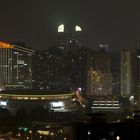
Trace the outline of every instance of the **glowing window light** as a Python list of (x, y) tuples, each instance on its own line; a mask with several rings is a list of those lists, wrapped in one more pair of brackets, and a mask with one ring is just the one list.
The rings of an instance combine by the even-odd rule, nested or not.
[(75, 31), (78, 32), (82, 31), (81, 27), (77, 25), (75, 27)]
[(62, 24), (58, 26), (58, 32), (64, 32), (64, 24)]
[(29, 99), (33, 100), (37, 100), (39, 98), (34, 97), (33, 99), (33, 97)]
[(24, 97), (25, 101), (26, 100), (30, 99), (28, 97)]
[(21, 97), (16, 98), (19, 99), (19, 100), (23, 98)]

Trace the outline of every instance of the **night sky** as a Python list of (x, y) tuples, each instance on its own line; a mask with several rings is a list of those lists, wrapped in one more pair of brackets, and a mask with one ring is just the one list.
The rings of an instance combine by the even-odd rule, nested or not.
[(124, 0), (0, 0), (0, 40), (5, 41), (11, 42), (16, 41), (25, 41), (28, 47), (32, 47), (34, 49), (44, 49), (54, 44), (56, 37), (57, 26), (63, 22), (69, 29), (75, 25), (79, 25), (82, 27), (85, 40), (84, 40), (86, 45), (95, 48), (101, 43), (107, 43), (114, 49), (119, 49), (124, 47), (129, 48), (136, 48), (136, 40), (140, 40), (140, 1), (132, 0), (134, 1)]

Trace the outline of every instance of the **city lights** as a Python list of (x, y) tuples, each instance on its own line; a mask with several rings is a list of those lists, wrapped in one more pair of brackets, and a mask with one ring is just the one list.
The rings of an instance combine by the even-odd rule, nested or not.
[(130, 140), (140, 140), (140, 1), (106, 0), (78, 0), (45, 0), (23, 1), (1, 0), (0, 17), (0, 39), (1, 37), (0, 46), (0, 140)]

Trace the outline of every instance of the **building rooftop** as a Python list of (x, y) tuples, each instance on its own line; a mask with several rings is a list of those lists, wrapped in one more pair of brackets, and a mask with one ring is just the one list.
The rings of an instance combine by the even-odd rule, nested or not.
[(4, 94), (17, 95), (71, 95), (75, 93), (73, 92), (67, 91), (53, 90), (2, 90), (4, 91), (0, 91), (0, 94)]

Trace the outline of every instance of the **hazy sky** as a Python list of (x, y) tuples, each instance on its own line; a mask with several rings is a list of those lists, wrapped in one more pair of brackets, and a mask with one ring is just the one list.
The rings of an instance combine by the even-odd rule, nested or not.
[(5, 41), (25, 41), (28, 46), (34, 49), (44, 49), (54, 43), (56, 36), (57, 26), (62, 23), (67, 24), (67, 27), (71, 27), (77, 24), (81, 26), (83, 30), (84, 35), (86, 44), (91, 47), (96, 47), (100, 42), (104, 42), (109, 43), (111, 47), (115, 49), (125, 47), (131, 48), (136, 46), (136, 40), (140, 40), (140, 1), (132, 0), (86, 0), (0, 0), (0, 40)]

